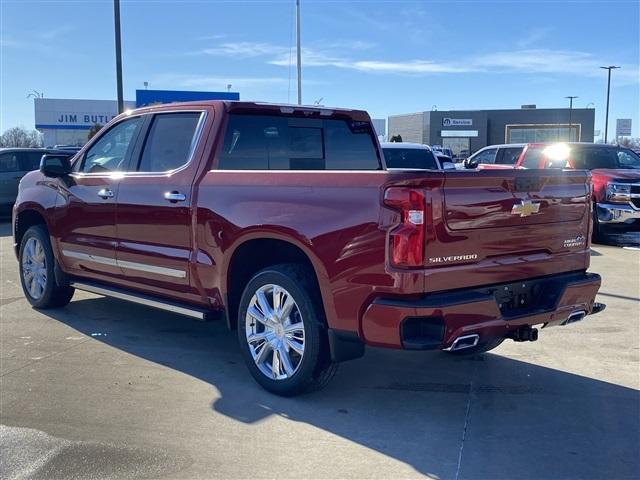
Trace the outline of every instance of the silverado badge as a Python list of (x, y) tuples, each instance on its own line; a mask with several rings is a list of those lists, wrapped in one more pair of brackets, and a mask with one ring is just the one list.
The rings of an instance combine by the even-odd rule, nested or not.
[(540, 203), (535, 203), (530, 200), (521, 200), (520, 204), (515, 204), (512, 209), (511, 214), (518, 215), (521, 217), (525, 217), (535, 213), (539, 213)]

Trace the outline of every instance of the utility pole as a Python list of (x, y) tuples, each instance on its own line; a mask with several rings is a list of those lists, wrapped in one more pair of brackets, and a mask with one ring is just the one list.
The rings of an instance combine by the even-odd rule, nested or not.
[(573, 141), (572, 117), (572, 107), (573, 99), (578, 98), (578, 96), (566, 96), (565, 98), (569, 99), (570, 101), (569, 116), (569, 141)]
[(607, 96), (606, 103), (605, 129), (604, 140), (605, 145), (608, 139), (607, 137), (608, 133), (608, 127), (609, 105), (610, 94), (611, 74), (611, 70), (616, 69), (622, 68), (617, 66), (608, 66), (599, 68), (603, 69), (608, 70)]
[(298, 105), (302, 105), (302, 77), (301, 54), (301, 33), (300, 10), (300, 0), (296, 0), (296, 16), (297, 56), (297, 87)]
[(118, 113), (122, 113), (124, 110), (123, 87), (122, 80), (122, 68), (121, 45), (120, 16), (120, 0), (114, 0), (114, 19), (115, 41), (116, 69), (117, 91), (117, 95)]

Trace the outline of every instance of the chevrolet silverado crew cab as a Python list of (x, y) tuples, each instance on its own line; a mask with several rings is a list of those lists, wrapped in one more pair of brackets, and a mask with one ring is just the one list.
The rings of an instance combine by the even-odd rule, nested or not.
[(21, 181), (12, 223), (23, 291), (31, 305), (42, 309), (66, 305), (77, 289), (137, 302), (201, 319), (221, 317), (235, 330), (250, 373), (266, 390), (287, 396), (326, 384), (339, 362), (362, 356), (365, 345), (412, 350), (440, 349), (455, 354), (486, 352), (507, 338), (520, 341), (537, 339), (537, 326), (565, 325), (604, 308), (593, 301), (600, 285), (600, 276), (589, 272), (590, 189), (588, 171), (520, 170), (465, 172), (434, 170), (387, 170), (368, 114), (362, 111), (240, 102), (209, 101), (148, 107), (119, 115), (73, 157), (44, 156), (39, 171), (29, 172)]
[[(627, 230), (640, 227), (640, 156), (631, 149), (615, 145), (584, 143), (536, 143), (486, 147), (468, 160), (466, 164), (467, 168), (538, 168), (584, 169), (591, 171), (593, 190), (592, 194), (593, 208), (593, 240), (600, 240), (611, 230)], [(487, 158), (486, 153), (496, 152), (494, 158), (509, 158), (509, 162), (482, 163)], [(510, 155), (506, 154), (510, 151), (514, 152)]]

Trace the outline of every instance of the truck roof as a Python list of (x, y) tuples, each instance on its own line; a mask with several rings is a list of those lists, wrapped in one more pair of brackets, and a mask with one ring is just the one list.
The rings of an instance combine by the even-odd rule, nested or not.
[(228, 112), (254, 111), (259, 112), (278, 112), (282, 114), (294, 114), (299, 113), (304, 115), (313, 114), (329, 117), (336, 115), (341, 116), (346, 116), (357, 120), (370, 121), (369, 114), (363, 110), (352, 109), (314, 105), (302, 105), (283, 103), (278, 103), (247, 101), (211, 100), (203, 100), (201, 101), (179, 102), (141, 107), (130, 112), (146, 111), (144, 112), (171, 110), (182, 107), (194, 107), (211, 106), (224, 109)]
[(381, 142), (380, 144), (382, 148), (387, 149), (410, 149), (433, 150), (430, 146), (424, 144), (407, 142)]

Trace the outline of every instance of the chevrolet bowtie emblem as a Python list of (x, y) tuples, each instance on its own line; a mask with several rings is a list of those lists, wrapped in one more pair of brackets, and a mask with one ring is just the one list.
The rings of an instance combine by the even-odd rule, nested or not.
[(540, 207), (540, 203), (535, 203), (530, 200), (521, 200), (521, 202), (514, 205), (512, 209), (511, 214), (518, 215), (521, 217), (525, 217), (539, 212)]

